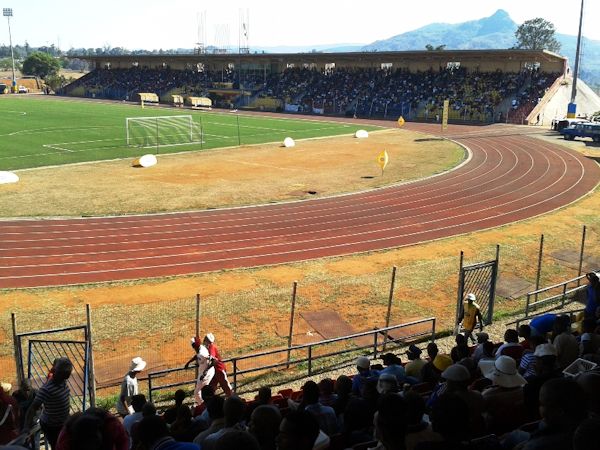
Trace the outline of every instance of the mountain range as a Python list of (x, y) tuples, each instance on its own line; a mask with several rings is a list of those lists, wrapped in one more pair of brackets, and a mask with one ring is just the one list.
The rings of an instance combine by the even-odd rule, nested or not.
[[(270, 53), (305, 52), (317, 51), (322, 52), (383, 51), (394, 51), (425, 50), (427, 45), (437, 46), (444, 45), (446, 50), (484, 49), (505, 49), (513, 47), (516, 43), (515, 32), (520, 25), (513, 21), (507, 12), (501, 9), (488, 17), (456, 24), (434, 23), (415, 30), (396, 35), (386, 39), (376, 41), (367, 45), (353, 44), (323, 45), (307, 47), (272, 47), (257, 49), (252, 49)], [(600, 41), (583, 38), (580, 68), (580, 77), (589, 84), (600, 86)], [(555, 37), (561, 44), (560, 54), (567, 57), (572, 66), (575, 58), (577, 36), (556, 33)]]

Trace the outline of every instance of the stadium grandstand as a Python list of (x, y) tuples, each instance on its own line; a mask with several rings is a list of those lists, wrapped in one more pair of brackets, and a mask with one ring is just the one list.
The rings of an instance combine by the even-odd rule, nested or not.
[(522, 124), (544, 121), (549, 123), (557, 115), (540, 110), (541, 106), (551, 104), (549, 96), (556, 94), (558, 86), (570, 84), (566, 58), (547, 51), (509, 50), (470, 50), (463, 51), (271, 54), (243, 54), (237, 55), (209, 54), (195, 55), (109, 56), (87, 57), (95, 70), (59, 91), (61, 95), (127, 100), (134, 100), (138, 92), (155, 92), (164, 103), (169, 103), (173, 95), (210, 98), (215, 107), (234, 109), (247, 109), (369, 118), (393, 119), (402, 116), (407, 120), (439, 121), (444, 99), (450, 100), (449, 119), (456, 122), (471, 123), (508, 122)]

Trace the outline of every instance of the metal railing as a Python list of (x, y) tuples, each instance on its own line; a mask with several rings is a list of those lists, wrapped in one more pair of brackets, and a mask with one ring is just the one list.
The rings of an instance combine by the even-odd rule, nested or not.
[[(523, 319), (530, 317), (529, 313), (533, 310), (537, 310), (545, 306), (550, 305), (554, 306), (557, 308), (563, 308), (565, 305), (575, 301), (575, 293), (586, 288), (586, 285), (581, 285), (581, 280), (585, 278), (585, 274), (562, 282), (527, 293), (525, 309), (525, 315)], [(561, 291), (557, 294), (538, 300), (539, 296), (553, 290), (557, 290)], [(571, 284), (576, 284), (576, 286), (571, 288), (567, 287)], [(560, 302), (559, 306), (554, 304)]]
[[(318, 360), (354, 352), (365, 349), (370, 349), (369, 354), (373, 359), (377, 358), (380, 346), (389, 345), (395, 343), (401, 346), (407, 345), (407, 342), (414, 341), (425, 336), (430, 336), (431, 342), (435, 340), (436, 317), (431, 317), (415, 321), (329, 339), (307, 344), (298, 345), (225, 359), (223, 362), (232, 364), (233, 370), (230, 375), (233, 380), (233, 388), (237, 391), (238, 383), (238, 377), (244, 375), (282, 367), (297, 366), (307, 362), (307, 371), (306, 376), (310, 376), (316, 373), (313, 369), (313, 363)], [(196, 379), (162, 384), (158, 385), (158, 380), (174, 373), (192, 370), (181, 367), (148, 373), (149, 402), (153, 402), (153, 394), (158, 391), (183, 386), (195, 385)], [(348, 348), (323, 354), (315, 354), (314, 349), (328, 345), (353, 340), (365, 337), (372, 337), (372, 343), (365, 345), (354, 345)], [(263, 364), (240, 370), (239, 365), (241, 361), (263, 358), (274, 355), (279, 355), (283, 357), (281, 361), (270, 364)], [(431, 325), (425, 330), (419, 329), (409, 334), (404, 334), (400, 337), (393, 338), (390, 332), (421, 325), (427, 323)], [(288, 355), (297, 351), (306, 351), (306, 357), (291, 359)]]

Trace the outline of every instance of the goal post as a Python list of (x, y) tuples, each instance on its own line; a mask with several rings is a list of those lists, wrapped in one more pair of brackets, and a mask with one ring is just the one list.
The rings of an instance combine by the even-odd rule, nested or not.
[(172, 116), (138, 117), (126, 118), (126, 142), (127, 146), (144, 147), (150, 147), (183, 145), (193, 143), (199, 143), (202, 141), (201, 128), (195, 124), (191, 115), (176, 115)]

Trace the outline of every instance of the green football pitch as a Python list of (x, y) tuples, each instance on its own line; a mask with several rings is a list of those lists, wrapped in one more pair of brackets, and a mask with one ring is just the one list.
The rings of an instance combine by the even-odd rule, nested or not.
[[(359, 126), (340, 123), (238, 114), (186, 110), (148, 106), (143, 109), (136, 105), (64, 98), (3, 95), (0, 99), (0, 170), (13, 170), (26, 168), (141, 156), (147, 153), (161, 154), (210, 149), (271, 142), (282, 142), (288, 136), (295, 140), (355, 133)], [(193, 139), (175, 144), (168, 139), (155, 142), (153, 121), (149, 120), (145, 130), (146, 138), (135, 145), (127, 145), (126, 118), (143, 117), (170, 116), (191, 114), (192, 122), (188, 129), (193, 128)], [(361, 125), (361, 129), (372, 130), (377, 128)]]

